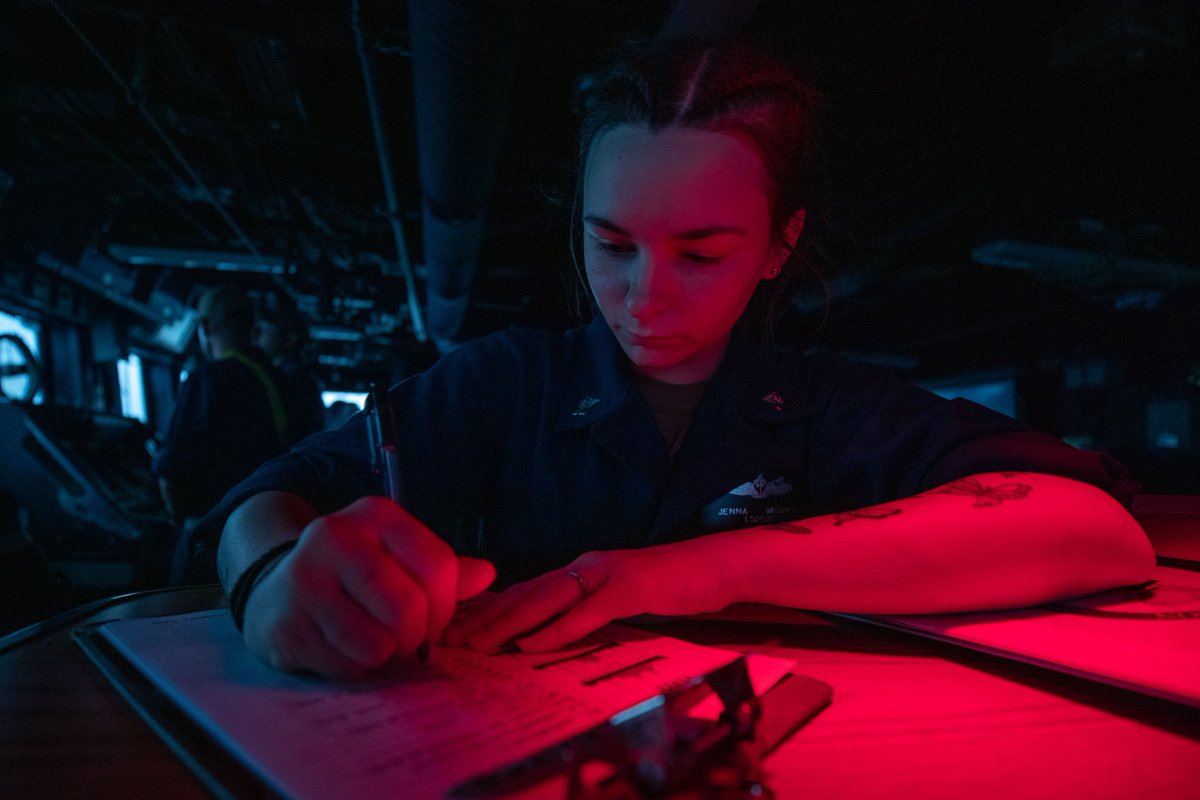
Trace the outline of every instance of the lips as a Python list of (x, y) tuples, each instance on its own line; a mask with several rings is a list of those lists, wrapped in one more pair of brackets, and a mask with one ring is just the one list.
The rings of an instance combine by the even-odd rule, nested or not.
[(661, 347), (678, 341), (680, 337), (676, 336), (645, 335), (641, 334), (628, 333), (628, 339), (631, 345), (645, 347)]

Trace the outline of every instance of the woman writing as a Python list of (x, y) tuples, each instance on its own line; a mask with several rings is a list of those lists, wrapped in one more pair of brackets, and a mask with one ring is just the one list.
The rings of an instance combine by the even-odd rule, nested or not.
[[(512, 643), (529, 651), (560, 648), (612, 620), (643, 614), (684, 615), (717, 610), (735, 601), (861, 613), (951, 612), (1035, 604), (1146, 579), (1154, 560), (1145, 536), (1117, 499), (1130, 491), (1119, 466), (968, 402), (943, 400), (872, 367), (779, 350), (770, 342), (770, 310), (799, 270), (814, 94), (781, 65), (743, 47), (706, 49), (681, 46), (631, 52), (597, 81), (581, 131), (578, 207), (587, 284), (600, 314), (587, 326), (566, 332), (509, 331), (464, 346), (389, 391), (397, 422), (405, 508), (379, 496), (361, 414), (338, 431), (315, 435), (235, 488), (204, 525), (222, 530), (217, 565), (249, 648), (276, 667), (349, 677), (438, 643), (490, 650)], [(442, 538), (462, 517), (482, 518), (481, 559), (456, 554)], [(483, 600), (450, 624), (457, 601), (481, 593), (498, 575), (508, 590)]]

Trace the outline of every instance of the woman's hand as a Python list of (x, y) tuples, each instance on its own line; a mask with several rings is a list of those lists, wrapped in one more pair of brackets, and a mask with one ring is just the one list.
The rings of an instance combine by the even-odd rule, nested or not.
[(456, 556), (448, 545), (404, 509), (381, 497), (366, 497), (337, 512), (311, 521), (302, 531), (297, 546), (269, 571), (252, 591), (245, 610), (244, 637), (251, 651), (278, 669), (307, 670), (330, 677), (356, 677), (396, 656), (411, 656), (423, 643), (440, 639), (454, 611), (455, 601), (476, 595), (494, 580), (495, 570), (488, 561)]
[(516, 645), (525, 652), (551, 651), (570, 644), (614, 620), (645, 614), (668, 615), (688, 615), (720, 610), (732, 601), (722, 576), (721, 561), (698, 540), (631, 550), (587, 552), (563, 568), (513, 586), (501, 594), (485, 600), (455, 620), (445, 635), (445, 643), (490, 652), (515, 639)]

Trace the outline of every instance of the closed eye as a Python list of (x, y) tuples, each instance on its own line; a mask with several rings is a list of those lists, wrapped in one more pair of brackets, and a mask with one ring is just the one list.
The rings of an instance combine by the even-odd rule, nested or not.
[(632, 245), (620, 243), (599, 239), (594, 239), (594, 248), (600, 252), (610, 255), (624, 255), (632, 253), (634, 249)]
[(716, 264), (722, 261), (725, 256), (713, 255), (691, 252), (686, 252), (681, 254), (683, 259), (699, 264)]

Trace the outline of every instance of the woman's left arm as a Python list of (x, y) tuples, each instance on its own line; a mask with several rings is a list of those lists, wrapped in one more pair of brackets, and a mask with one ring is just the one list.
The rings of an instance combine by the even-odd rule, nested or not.
[(551, 650), (570, 643), (612, 620), (643, 614), (684, 615), (714, 611), (738, 601), (820, 610), (868, 614), (947, 613), (1034, 605), (1148, 579), (1155, 557), (1144, 532), (1122, 506), (1099, 487), (1049, 474), (1004, 472), (973, 475), (910, 497), (861, 509), (703, 536), (692, 540), (634, 550), (588, 552), (567, 567), (513, 587), (448, 634), (448, 641), (488, 650), (562, 615), (517, 643), (525, 650)]
[(1117, 501), (1096, 486), (1067, 478), (1039, 473), (985, 473), (964, 478), (896, 502), (788, 523), (712, 535), (702, 545), (724, 554), (725, 576), (733, 602), (756, 602), (835, 611), (886, 614), (960, 612), (1033, 605), (1142, 581), (1150, 577), (1155, 557), (1143, 530)]

